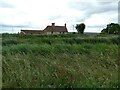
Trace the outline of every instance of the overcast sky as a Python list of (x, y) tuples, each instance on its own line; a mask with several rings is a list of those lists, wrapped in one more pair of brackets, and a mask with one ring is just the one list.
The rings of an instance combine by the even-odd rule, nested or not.
[(76, 0), (0, 0), (0, 33), (4, 32), (5, 33), (15, 33), (20, 32), (21, 29), (38, 29), (42, 30), (48, 25), (52, 25), (50, 24), (54, 22), (57, 25), (63, 26), (66, 23), (69, 32), (76, 31), (75, 28), (73, 30), (73, 26), (74, 24), (74, 28), (76, 24), (85, 23), (86, 27), (85, 32), (99, 32), (104, 28), (105, 28), (108, 23), (117, 23), (118, 21), (118, 0)]

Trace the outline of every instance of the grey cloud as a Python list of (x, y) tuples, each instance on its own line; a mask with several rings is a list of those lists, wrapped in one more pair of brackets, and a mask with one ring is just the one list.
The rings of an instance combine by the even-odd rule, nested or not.
[(104, 4), (102, 3), (98, 3), (98, 7), (97, 5), (94, 9), (94, 6), (92, 11), (89, 12), (93, 13), (97, 13), (98, 14), (108, 12), (115, 11), (116, 12), (118, 10), (117, 3), (114, 3), (104, 2)]
[(76, 17), (75, 20), (76, 24), (78, 22), (79, 23), (83, 23), (88, 17), (89, 16), (85, 15), (81, 17)]
[(14, 25), (4, 24), (0, 24), (0, 27), (9, 27), (7, 28), (11, 27), (18, 28), (31, 27), (28, 25)]
[(70, 4), (69, 2), (69, 7), (73, 9), (73, 8), (81, 11), (85, 11), (89, 9), (89, 7), (93, 7), (91, 6), (93, 5), (88, 2), (71, 2)]
[(118, 22), (120, 25), (120, 0), (118, 3)]
[(97, 26), (86, 26), (89, 28), (103, 28), (103, 25), (99, 25)]
[(75, 20), (77, 21), (75, 22), (84, 22), (86, 20), (84, 19), (79, 18)]
[(78, 21), (83, 21), (87, 19), (93, 15), (94, 14), (99, 14), (113, 12), (110, 14), (116, 13), (118, 9), (117, 4), (118, 6), (118, 3), (110, 2), (98, 2), (94, 3), (88, 2), (71, 2), (70, 4), (70, 8), (73, 8), (80, 11), (84, 11), (84, 17), (82, 17), (84, 19), (81, 19), (81, 17), (80, 18), (78, 17), (76, 18), (81, 20)]
[(58, 19), (63, 17), (60, 15), (53, 16), (55, 15), (51, 16), (50, 16), (48, 20), (53, 20)]
[(15, 6), (6, 2), (0, 1), (0, 7), (5, 8), (14, 8)]
[(102, 13), (110, 11), (117, 10), (118, 9), (117, 4), (118, 3), (108, 2), (99, 2), (95, 3), (87, 2), (71, 2), (70, 6), (71, 8), (75, 8), (75, 9), (84, 11), (88, 12), (97, 13)]
[(114, 2), (102, 2), (98, 1), (97, 3), (100, 5), (112, 4)]

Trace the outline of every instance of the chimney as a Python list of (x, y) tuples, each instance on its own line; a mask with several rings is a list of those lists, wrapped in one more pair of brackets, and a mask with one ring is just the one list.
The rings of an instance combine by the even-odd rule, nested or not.
[(66, 28), (66, 24), (65, 22), (65, 26)]
[(55, 23), (52, 23), (53, 28), (55, 25)]

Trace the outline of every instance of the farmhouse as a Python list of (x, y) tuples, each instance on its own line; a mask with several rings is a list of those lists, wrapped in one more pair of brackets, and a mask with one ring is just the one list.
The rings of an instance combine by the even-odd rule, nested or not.
[(66, 25), (66, 24), (63, 26), (55, 26), (55, 23), (52, 23), (52, 25), (48, 25), (44, 30), (21, 30), (21, 34), (64, 34), (68, 33), (68, 31)]
[(55, 26), (55, 23), (52, 23), (52, 26), (47, 26), (44, 30), (45, 33), (48, 34), (58, 34), (67, 33), (68, 32), (66, 27), (66, 23), (64, 26)]

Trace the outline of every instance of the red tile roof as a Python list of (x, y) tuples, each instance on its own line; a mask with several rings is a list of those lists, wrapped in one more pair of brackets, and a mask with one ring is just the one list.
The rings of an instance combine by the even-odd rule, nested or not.
[(67, 28), (64, 26), (47, 26), (44, 30), (44, 31), (51, 32), (68, 32)]

